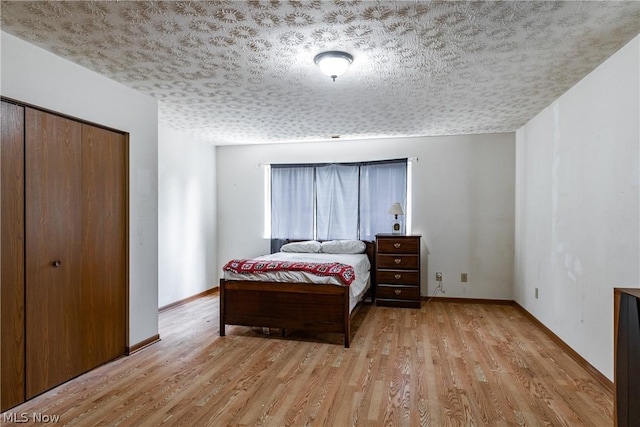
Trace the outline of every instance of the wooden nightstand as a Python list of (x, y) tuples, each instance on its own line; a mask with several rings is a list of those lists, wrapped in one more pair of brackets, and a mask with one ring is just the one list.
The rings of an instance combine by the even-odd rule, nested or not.
[(388, 234), (377, 234), (376, 239), (376, 304), (380, 306), (389, 306), (415, 308), (420, 308), (421, 304), (420, 295), (420, 235), (409, 236)]

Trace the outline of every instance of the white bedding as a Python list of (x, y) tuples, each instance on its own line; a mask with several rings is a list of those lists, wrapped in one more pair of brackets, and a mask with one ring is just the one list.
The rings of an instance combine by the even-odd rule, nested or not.
[[(350, 312), (352, 310), (370, 286), (370, 263), (366, 254), (341, 254), (279, 252), (273, 254), (257, 257), (257, 259), (288, 261), (303, 261), (321, 263), (337, 262), (353, 266), (355, 274), (355, 279), (349, 287), (350, 301)], [(319, 276), (303, 271), (278, 271), (266, 273), (253, 273), (247, 274), (224, 271), (225, 280), (269, 281), (280, 282), (300, 282), (314, 284), (331, 284), (344, 286), (339, 277), (332, 276)]]

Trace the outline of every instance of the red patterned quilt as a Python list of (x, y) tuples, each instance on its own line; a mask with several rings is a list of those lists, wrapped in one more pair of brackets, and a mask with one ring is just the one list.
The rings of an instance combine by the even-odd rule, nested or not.
[(297, 262), (287, 261), (263, 260), (247, 259), (235, 259), (228, 262), (223, 268), (224, 271), (230, 271), (236, 273), (246, 274), (251, 273), (261, 273), (281, 271), (302, 271), (314, 274), (320, 276), (337, 276), (345, 286), (349, 286), (355, 279), (355, 273), (352, 266), (336, 262), (330, 263)]

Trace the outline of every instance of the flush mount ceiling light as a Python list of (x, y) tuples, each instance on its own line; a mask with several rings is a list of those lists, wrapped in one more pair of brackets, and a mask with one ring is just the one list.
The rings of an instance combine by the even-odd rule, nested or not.
[(319, 67), (322, 73), (332, 78), (334, 82), (336, 78), (344, 73), (352, 62), (353, 60), (353, 56), (345, 52), (339, 51), (326, 51), (328, 52), (323, 52), (315, 56), (314, 61)]

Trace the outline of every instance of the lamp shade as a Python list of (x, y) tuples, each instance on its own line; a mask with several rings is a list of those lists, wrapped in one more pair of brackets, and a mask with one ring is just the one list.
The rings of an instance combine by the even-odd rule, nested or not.
[(404, 212), (402, 207), (400, 203), (398, 202), (394, 202), (396, 203), (393, 203), (389, 211), (390, 214), (397, 215), (404, 215)]
[(345, 52), (337, 51), (326, 51), (315, 56), (314, 61), (325, 75), (330, 76), (335, 82), (335, 78), (343, 74), (344, 74), (353, 60), (353, 56)]

